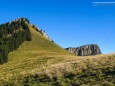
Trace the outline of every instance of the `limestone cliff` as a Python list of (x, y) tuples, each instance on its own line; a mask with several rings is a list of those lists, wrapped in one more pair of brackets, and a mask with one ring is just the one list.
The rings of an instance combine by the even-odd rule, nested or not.
[(71, 53), (77, 54), (79, 56), (87, 56), (94, 55), (101, 54), (101, 51), (98, 45), (96, 44), (92, 44), (88, 45), (84, 45), (79, 47), (73, 48), (66, 48), (66, 50), (67, 50)]

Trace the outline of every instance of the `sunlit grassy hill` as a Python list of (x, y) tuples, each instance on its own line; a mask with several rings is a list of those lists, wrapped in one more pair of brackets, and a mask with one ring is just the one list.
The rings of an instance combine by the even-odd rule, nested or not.
[[(26, 72), (34, 69), (35, 68), (40, 68), (41, 66), (50, 64), (58, 62), (61, 58), (58, 58), (57, 56), (67, 55), (71, 55), (71, 54), (57, 45), (55, 43), (51, 42), (48, 40), (38, 32), (29, 25), (32, 37), (32, 41), (25, 41), (18, 49), (14, 51), (9, 54), (9, 59), (8, 63), (6, 63), (2, 65), (0, 65), (0, 70), (1, 68), (0, 75), (3, 75), (3, 77), (7, 76), (8, 77), (11, 73), (11, 75), (14, 74), (20, 73), (26, 71)], [(57, 58), (52, 58), (56, 56)]]
[(56, 44), (50, 41), (46, 38), (40, 33), (35, 30), (30, 24), (29, 27), (32, 37), (32, 41), (25, 41), (18, 49), (14, 51), (9, 53), (9, 60), (7, 63), (0, 65), (0, 86), (79, 86), (84, 84), (85, 85), (92, 86), (93, 84), (100, 85), (101, 83), (104, 84), (109, 84), (110, 86), (114, 86), (115, 82), (114, 80), (115, 72), (115, 54), (105, 55), (87, 56), (83, 57), (79, 57), (69, 53), (69, 52), (65, 50)]

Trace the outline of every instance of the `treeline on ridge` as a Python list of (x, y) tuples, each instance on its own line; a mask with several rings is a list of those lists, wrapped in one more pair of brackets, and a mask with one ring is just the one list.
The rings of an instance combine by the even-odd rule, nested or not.
[(0, 64), (4, 63), (8, 61), (8, 53), (13, 51), (17, 49), (24, 41), (30, 41), (32, 40), (30, 31), (28, 26), (29, 22), (29, 20), (25, 18), (21, 18), (14, 21), (10, 22), (9, 22), (5, 24), (1, 24), (0, 27)]

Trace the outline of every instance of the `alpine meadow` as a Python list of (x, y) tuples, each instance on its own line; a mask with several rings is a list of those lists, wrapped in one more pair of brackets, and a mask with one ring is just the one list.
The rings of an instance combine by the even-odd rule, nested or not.
[[(115, 54), (102, 54), (100, 53), (100, 49), (96, 47), (93, 47), (93, 45), (84, 46), (79, 48), (73, 49), (70, 50), (74, 53), (72, 53), (56, 44), (47, 34), (46, 32), (41, 29), (40, 29), (35, 25), (31, 24), (28, 19), (24, 18), (20, 18), (13, 21), (3, 24), (0, 25), (0, 77), (0, 86), (115, 86)], [(80, 56), (75, 54), (77, 53), (76, 52), (80, 54)]]

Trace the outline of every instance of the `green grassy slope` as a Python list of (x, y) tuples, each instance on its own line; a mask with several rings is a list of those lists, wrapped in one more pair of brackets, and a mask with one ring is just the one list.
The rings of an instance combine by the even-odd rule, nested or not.
[(49, 64), (58, 62), (59, 61), (55, 59), (62, 59), (60, 58), (51, 58), (53, 57), (65, 55), (71, 55), (69, 56), (73, 55), (71, 54), (57, 45), (55, 43), (51, 42), (44, 37), (38, 32), (35, 30), (29, 25), (32, 37), (32, 41), (25, 41), (18, 49), (14, 51), (9, 54), (9, 62), (2, 65), (0, 65), (0, 76), (1, 74), (0, 78), (3, 77), (7, 77), (11, 75), (16, 75), (21, 73), (25, 71), (27, 71), (25, 72), (32, 70), (37, 67), (37, 68), (39, 67), (40, 69), (41, 65), (47, 65)]
[[(25, 41), (18, 49), (14, 51), (9, 54), (9, 62), (2, 65), (0, 65), (0, 86), (78, 86), (84, 84), (89, 85), (87, 86), (92, 86), (93, 84), (100, 85), (100, 83), (108, 84), (110, 84), (106, 86), (114, 86), (115, 64), (115, 54), (109, 55), (103, 55), (89, 56), (81, 57), (75, 56), (71, 54), (67, 51), (63, 49), (57, 45), (52, 42), (51, 42), (44, 37), (30, 26), (29, 25), (32, 36), (32, 41)], [(106, 85), (101, 85), (104, 86)]]

